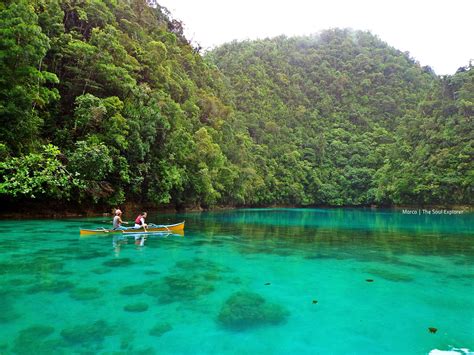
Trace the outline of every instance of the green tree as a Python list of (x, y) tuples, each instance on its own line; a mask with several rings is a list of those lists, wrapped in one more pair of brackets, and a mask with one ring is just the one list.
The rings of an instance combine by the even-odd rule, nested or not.
[(24, 0), (18, 1), (8, 1), (0, 6), (0, 135), (0, 139), (7, 144), (12, 154), (16, 154), (29, 152), (38, 142), (40, 128), (42, 124), (42, 111), (48, 103), (59, 98), (57, 89), (48, 87), (47, 83), (58, 83), (57, 75), (43, 70), (43, 60), (49, 47), (49, 39), (42, 31), (38, 23), (38, 17), (34, 11), (34, 7)]
[(58, 148), (52, 145), (44, 145), (39, 153), (30, 153), (21, 157), (10, 157), (0, 163), (0, 194), (8, 197), (31, 198), (52, 198), (57, 199), (69, 197), (73, 188), (81, 187), (81, 183), (68, 171), (60, 160), (60, 152)]

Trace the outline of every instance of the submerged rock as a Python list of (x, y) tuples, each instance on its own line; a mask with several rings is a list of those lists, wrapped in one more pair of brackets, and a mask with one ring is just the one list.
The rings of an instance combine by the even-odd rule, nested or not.
[(133, 352), (129, 352), (125, 355), (155, 355), (156, 353), (156, 352), (152, 347), (148, 347), (142, 349), (142, 348), (131, 351)]
[(100, 320), (95, 322), (78, 325), (74, 327), (64, 329), (60, 333), (64, 340), (71, 344), (83, 344), (100, 343), (104, 340), (106, 336), (109, 336), (113, 334), (113, 329), (105, 320)]
[(5, 296), (0, 293), (1, 298), (0, 307), (0, 323), (7, 323), (15, 320), (22, 316), (21, 315), (15, 311), (14, 304), (14, 303), (11, 298)]
[(22, 354), (26, 354), (55, 353), (55, 348), (57, 348), (57, 341), (49, 340), (47, 339), (50, 335), (54, 333), (54, 328), (50, 326), (46, 325), (34, 325), (20, 331), (14, 343), (13, 350), (14, 353)]
[(100, 267), (102, 268), (97, 268), (92, 270), (92, 272), (99, 275), (107, 273), (111, 271), (111, 269), (106, 267)]
[(151, 280), (143, 285), (135, 285), (121, 289), (120, 293), (125, 294), (131, 294), (141, 292), (144, 287), (144, 293), (152, 297), (156, 297), (159, 303), (165, 304), (175, 302), (192, 301), (200, 297), (207, 295), (215, 290), (214, 283), (223, 279), (222, 274), (230, 272), (229, 268), (206, 259), (195, 258), (190, 260), (182, 260), (175, 263), (173, 273), (169, 274), (158, 279)]
[(106, 257), (110, 255), (108, 252), (96, 250), (94, 249), (92, 250), (83, 250), (77, 253), (76, 254), (76, 259), (83, 260), (87, 260), (97, 258), (101, 258)]
[(144, 293), (148, 295), (153, 297), (157, 297), (161, 295), (164, 292), (165, 286), (162, 280), (155, 280), (147, 282), (143, 284), (146, 285)]
[(156, 337), (159, 337), (165, 333), (172, 330), (173, 329), (171, 325), (168, 323), (157, 323), (149, 332), (149, 334)]
[(160, 271), (152, 270), (147, 270), (143, 272), (143, 274), (148, 275), (149, 275), (153, 276), (158, 275), (162, 273)]
[(227, 282), (231, 284), (236, 284), (234, 285), (242, 284), (242, 280), (238, 277), (232, 277), (228, 279), (227, 278)]
[(201, 278), (207, 281), (217, 281), (222, 279), (222, 278), (218, 273), (210, 272), (203, 272), (205, 273), (201, 273), (200, 276)]
[(117, 259), (113, 259), (103, 262), (103, 265), (111, 267), (119, 267), (132, 265), (134, 263), (128, 258), (115, 258)]
[(32, 284), (36, 281), (32, 279), (12, 279), (7, 282), (9, 284), (7, 285), (18, 287)]
[(157, 297), (158, 301), (165, 304), (177, 301), (184, 301), (193, 300), (197, 298), (208, 294), (214, 291), (214, 285), (202, 275), (197, 273), (187, 274), (182, 274), (173, 274), (162, 278), (162, 280), (150, 282), (145, 293), (150, 296)]
[(148, 310), (149, 307), (148, 304), (141, 302), (138, 303), (130, 304), (124, 306), (124, 310), (128, 312), (143, 312), (147, 310)]
[(168, 289), (169, 293), (174, 293), (175, 297), (182, 299), (188, 299), (197, 297), (208, 294), (214, 291), (214, 286), (210, 283), (201, 278), (196, 275), (175, 274), (164, 278), (165, 283)]
[(6, 262), (0, 263), (0, 275), (31, 275), (42, 274), (40, 275), (52, 274), (60, 272), (64, 268), (64, 263), (48, 257), (41, 256), (30, 259), (19, 259), (13, 262)]
[(98, 288), (90, 287), (85, 287), (81, 288), (77, 288), (71, 291), (70, 295), (73, 299), (78, 300), (89, 300), (96, 299), (102, 297), (102, 293)]
[(218, 318), (218, 322), (226, 328), (241, 330), (263, 325), (273, 325), (285, 322), (289, 314), (287, 310), (281, 306), (276, 304), (267, 303), (265, 299), (256, 293), (248, 292), (237, 292), (230, 296), (221, 308)]
[(370, 274), (378, 276), (386, 280), (396, 282), (410, 282), (414, 280), (413, 277), (410, 276), (402, 273), (389, 271), (390, 270), (378, 269), (370, 269), (366, 271)]
[(54, 332), (54, 327), (45, 325), (34, 325), (20, 331), (20, 332), (17, 338), (17, 340), (24, 341), (36, 341), (41, 340), (48, 336)]
[(177, 261), (175, 265), (176, 268), (179, 269), (191, 272), (196, 272), (194, 271), (199, 270), (202, 272), (212, 272), (216, 273), (223, 272), (229, 272), (233, 271), (229, 268), (212, 261), (200, 258), (193, 258), (195, 259)]
[(125, 286), (120, 289), (119, 293), (123, 295), (136, 295), (141, 294), (145, 292), (148, 286), (147, 283), (141, 283), (143, 284), (131, 285)]
[(40, 256), (33, 259), (28, 265), (30, 269), (28, 273), (32, 273), (44, 275), (48, 273), (60, 273), (63, 269), (65, 264), (53, 257)]
[(73, 288), (74, 288), (74, 284), (73, 283), (68, 281), (54, 280), (48, 280), (40, 283), (31, 287), (28, 289), (28, 293), (49, 292), (53, 293), (57, 293), (64, 292)]

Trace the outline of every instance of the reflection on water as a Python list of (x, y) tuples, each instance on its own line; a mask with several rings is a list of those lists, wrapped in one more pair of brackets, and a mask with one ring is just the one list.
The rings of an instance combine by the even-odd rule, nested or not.
[(261, 354), (306, 353), (427, 353), (433, 349), (447, 350), (453, 347), (474, 349), (474, 302), (471, 296), (474, 290), (474, 242), (472, 230), (473, 214), (451, 215), (407, 215), (399, 211), (386, 211), (335, 209), (261, 209), (172, 215), (149, 215), (149, 221), (169, 224), (186, 218), (186, 236), (163, 233), (152, 235), (102, 235), (79, 238), (79, 228), (93, 228), (104, 224), (101, 219), (42, 221), (1, 221), (0, 254), (0, 353), (40, 354), (53, 353), (220, 353), (257, 353)]
[[(129, 244), (129, 240), (133, 240), (133, 244), (137, 247), (137, 250), (140, 250), (140, 248), (145, 246), (145, 243), (149, 237), (160, 238), (166, 238), (176, 236), (184, 237), (184, 231), (180, 231), (179, 234), (168, 232), (143, 233), (131, 234), (133, 233), (121, 234), (112, 234), (112, 245), (115, 252), (115, 256), (119, 257), (122, 246)], [(85, 238), (90, 238), (91, 236), (89, 235)]]
[(246, 209), (219, 212), (199, 213), (199, 219), (209, 222), (230, 223), (244, 225), (289, 226), (341, 230), (347, 229), (351, 230), (386, 231), (398, 232), (407, 231), (430, 233), (472, 233), (472, 215), (466, 212), (458, 215), (449, 215), (445, 214), (435, 215), (418, 214), (414, 215), (405, 213), (400, 210), (345, 209)]

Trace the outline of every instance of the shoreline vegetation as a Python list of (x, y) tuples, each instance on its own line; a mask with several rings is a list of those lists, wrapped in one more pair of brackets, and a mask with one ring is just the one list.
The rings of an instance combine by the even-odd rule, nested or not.
[(472, 121), (474, 114), (474, 70), (471, 62), (452, 75), (439, 76), (428, 66), (422, 66), (407, 53), (392, 47), (370, 32), (333, 28), (313, 35), (228, 43), (204, 53), (184, 36), (182, 23), (157, 1), (137, 0), (124, 1), (6, 0), (0, 4), (0, 213), (52, 214), (93, 213), (128, 204), (151, 210), (157, 207), (204, 210), (228, 206), (262, 207), (267, 206), (474, 206), (474, 171)]

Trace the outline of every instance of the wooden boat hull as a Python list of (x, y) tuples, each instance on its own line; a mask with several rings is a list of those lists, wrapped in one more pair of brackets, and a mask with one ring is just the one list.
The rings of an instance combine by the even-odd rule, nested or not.
[(80, 229), (80, 235), (86, 235), (109, 234), (138, 234), (136, 233), (145, 234), (150, 234), (162, 232), (165, 233), (167, 232), (172, 233), (182, 234), (184, 230), (185, 221), (176, 224), (166, 225), (158, 225), (160, 226), (146, 228), (146, 232), (143, 228), (135, 229), (120, 230), (106, 229)]

